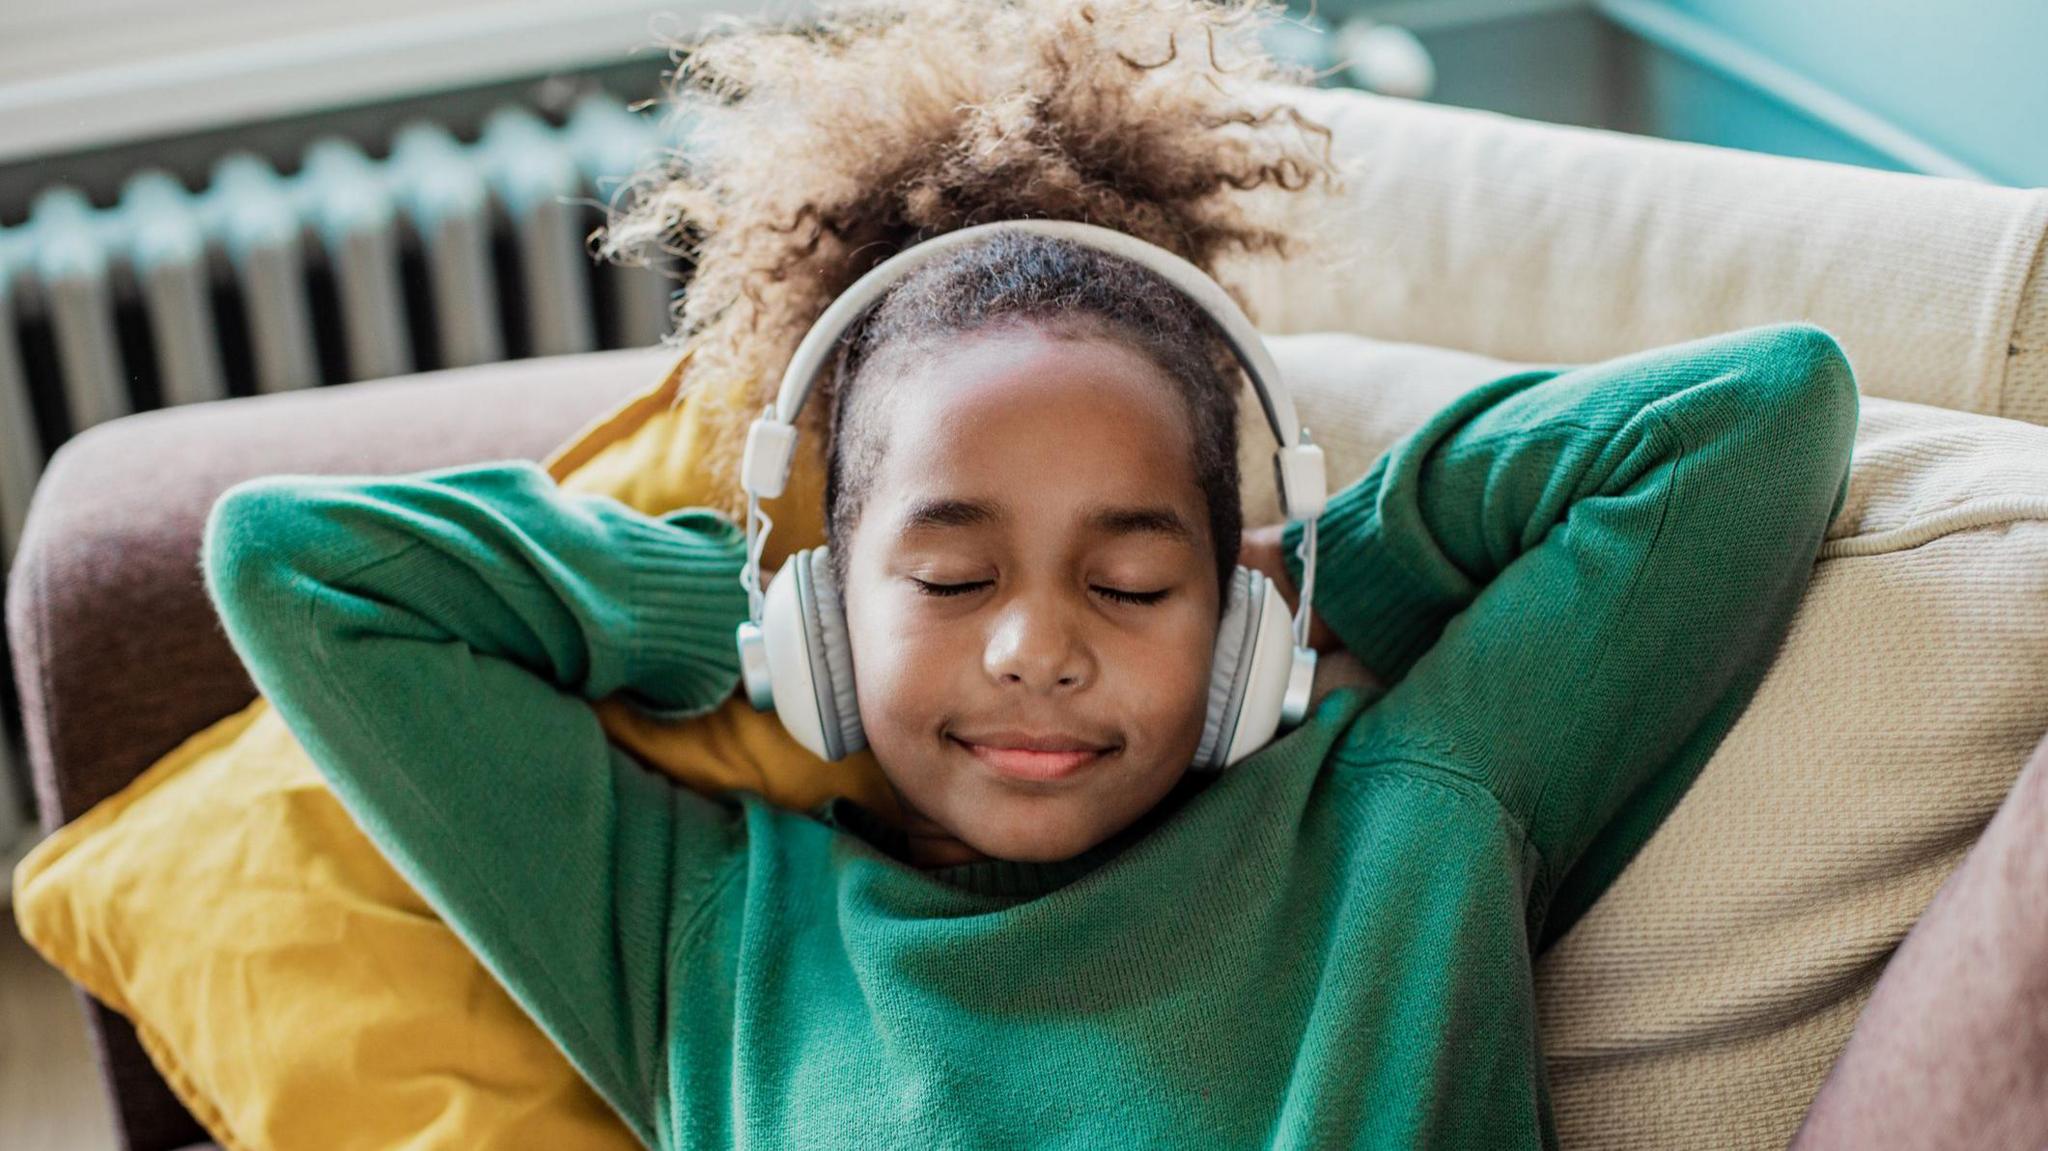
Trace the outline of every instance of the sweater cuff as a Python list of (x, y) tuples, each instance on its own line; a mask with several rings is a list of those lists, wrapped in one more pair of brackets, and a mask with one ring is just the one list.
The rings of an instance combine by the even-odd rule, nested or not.
[[(1390, 548), (1380, 500), (1387, 459), (1384, 455), (1370, 473), (1337, 492), (1326, 505), (1318, 523), (1317, 574), (1312, 611), (1382, 683), (1392, 686), (1434, 642), (1441, 630), (1442, 590), (1421, 577)], [(1307, 528), (1299, 521), (1288, 521), (1283, 530), (1283, 561), (1297, 590), (1303, 586), (1303, 564), (1297, 553)]]
[(624, 640), (627, 646), (628, 702), (659, 719), (686, 719), (716, 710), (737, 687), (740, 673), (735, 630), (748, 616), (747, 595), (739, 580), (745, 553), (745, 534), (727, 518), (707, 508), (686, 508), (657, 517), (641, 516), (622, 521), (622, 544), (631, 560), (632, 579), (625, 602)]

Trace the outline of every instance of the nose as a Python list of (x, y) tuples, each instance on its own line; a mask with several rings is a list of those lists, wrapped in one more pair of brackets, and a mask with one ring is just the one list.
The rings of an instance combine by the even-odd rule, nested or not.
[(1077, 631), (1070, 610), (1053, 596), (1024, 594), (1013, 597), (996, 618), (984, 651), (984, 670), (999, 686), (1017, 685), (1034, 692), (1072, 692), (1089, 685), (1095, 677), (1095, 664), (1091, 651)]

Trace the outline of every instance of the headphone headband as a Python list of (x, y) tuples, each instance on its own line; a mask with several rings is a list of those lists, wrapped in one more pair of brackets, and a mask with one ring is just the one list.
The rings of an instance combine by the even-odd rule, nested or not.
[(1321, 449), (1310, 443), (1299, 424), (1294, 404), (1261, 337), (1239, 306), (1212, 277), (1182, 257), (1149, 242), (1117, 230), (1075, 221), (1017, 218), (950, 231), (915, 244), (870, 270), (830, 304), (805, 335), (785, 370), (773, 405), (751, 426), (741, 468), (742, 485), (750, 495), (766, 499), (782, 494), (793, 460), (795, 421), (824, 365), (849, 327), (877, 300), (917, 267), (998, 230), (1030, 232), (1062, 239), (1137, 262), (1167, 280), (1207, 313), (1250, 378), (1278, 447), (1275, 464), (1283, 514), (1290, 520), (1311, 521), (1325, 506), (1327, 489)]
[[(1308, 647), (1308, 624), (1315, 584), (1317, 520), (1328, 498), (1324, 455), (1299, 424), (1294, 404), (1261, 337), (1241, 309), (1212, 277), (1180, 256), (1125, 232), (1075, 221), (1015, 219), (953, 230), (915, 244), (870, 270), (831, 303), (802, 339), (783, 375), (776, 400), (750, 426), (741, 464), (741, 481), (748, 498), (746, 555), (741, 580), (749, 596), (749, 622), (742, 625), (742, 655), (746, 655), (749, 628), (758, 639), (764, 596), (760, 582), (761, 555), (771, 523), (759, 502), (782, 495), (791, 469), (796, 433), (795, 420), (824, 364), (850, 326), (900, 279), (928, 261), (1000, 229), (1043, 234), (1135, 261), (1173, 284), (1212, 318), (1253, 385), (1278, 446), (1273, 461), (1284, 516), (1306, 524), (1300, 555), (1304, 565), (1300, 599), (1292, 621), (1297, 657), (1285, 712), (1298, 722), (1306, 707), (1314, 658)], [(764, 665), (749, 673), (749, 691), (760, 707), (767, 689)]]

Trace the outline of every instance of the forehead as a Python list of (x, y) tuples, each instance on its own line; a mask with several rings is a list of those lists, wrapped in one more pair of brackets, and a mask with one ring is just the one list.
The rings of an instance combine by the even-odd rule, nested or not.
[(1110, 503), (1167, 503), (1182, 506), (1191, 520), (1200, 521), (1201, 494), (1194, 468), (1192, 425), (1178, 387), (1150, 358), (1126, 344), (1102, 337), (1056, 337), (1032, 327), (972, 334), (880, 369), (892, 374), (878, 419), (887, 445), (869, 500), (869, 512), (895, 516), (935, 495), (980, 500), (1048, 518)]

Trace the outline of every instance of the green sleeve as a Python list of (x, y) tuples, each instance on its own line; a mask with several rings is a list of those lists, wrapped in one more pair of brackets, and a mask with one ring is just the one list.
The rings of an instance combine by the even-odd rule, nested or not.
[(588, 702), (614, 694), (667, 715), (688, 715), (716, 708), (738, 682), (732, 630), (745, 613), (741, 532), (713, 512), (693, 508), (656, 519), (609, 498), (566, 493), (532, 462), (505, 461), (396, 476), (271, 476), (236, 485), (213, 505), (204, 532), (202, 572), (228, 635), (256, 681), (374, 843), (449, 923), (647, 1145), (653, 1145), (664, 1053), (665, 945), (729, 873), (743, 839), (738, 810), (669, 783), (608, 742)]
[[(1455, 400), (1383, 454), (1367, 475), (1334, 496), (1319, 525), (1317, 610), (1340, 639), (1391, 686), (1347, 736), (1355, 752), (1428, 762), (1481, 782), (1521, 825), (1540, 860), (1531, 882), (1530, 915), (1547, 944), (1578, 918), (1671, 810), (1754, 693), (1798, 604), (1828, 524), (1843, 505), (1859, 408), (1855, 378), (1836, 340), (1810, 323), (1756, 326), (1586, 365), (1525, 371), (1490, 381)], [(1288, 526), (1284, 553), (1298, 582), (1300, 525)]]

